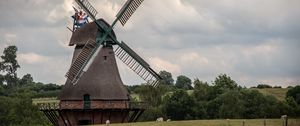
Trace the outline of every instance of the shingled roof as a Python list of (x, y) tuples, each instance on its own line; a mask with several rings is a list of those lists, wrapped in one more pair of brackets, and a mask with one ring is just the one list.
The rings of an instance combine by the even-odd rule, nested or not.
[[(83, 100), (83, 95), (88, 94), (90, 95), (90, 99), (93, 100), (129, 100), (129, 94), (122, 82), (119, 73), (116, 62), (114, 53), (113, 48), (108, 46), (109, 47), (102, 47), (95, 58), (88, 70), (83, 74), (75, 86), (69, 81), (71, 80), (67, 80), (58, 98), (60, 100)], [(76, 57), (80, 51), (80, 48), (76, 48), (74, 52), (74, 57)]]

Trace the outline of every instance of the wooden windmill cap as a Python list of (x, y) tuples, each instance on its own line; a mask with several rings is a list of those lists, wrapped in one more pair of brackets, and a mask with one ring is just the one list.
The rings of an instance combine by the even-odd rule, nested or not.
[[(99, 29), (97, 26), (95, 22), (92, 22), (85, 25), (81, 28), (78, 29), (74, 31), (71, 37), (69, 44), (69, 46), (78, 45), (83, 45), (90, 39), (95, 40), (98, 32), (98, 30), (102, 31), (102, 33), (104, 33), (103, 29)], [(97, 21), (102, 27), (103, 28), (108, 28), (111, 26), (103, 19), (98, 19)], [(113, 30), (112, 29), (111, 33), (114, 38), (116, 38), (116, 36)], [(110, 36), (108, 36), (106, 40), (107, 41), (112, 41)]]

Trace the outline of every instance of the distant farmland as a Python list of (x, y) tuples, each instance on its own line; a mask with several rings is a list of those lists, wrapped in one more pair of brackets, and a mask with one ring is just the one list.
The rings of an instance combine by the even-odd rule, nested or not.
[(279, 100), (282, 101), (284, 100), (286, 96), (286, 92), (288, 91), (288, 88), (265, 88), (261, 89), (257, 88), (253, 88), (250, 90), (257, 90), (261, 93), (265, 95), (269, 95), (273, 96)]

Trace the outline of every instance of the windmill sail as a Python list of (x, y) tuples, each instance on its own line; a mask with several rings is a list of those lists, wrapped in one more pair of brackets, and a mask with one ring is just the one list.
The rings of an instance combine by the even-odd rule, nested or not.
[(70, 79), (73, 84), (76, 84), (77, 80), (79, 79), (83, 72), (84, 67), (86, 66), (88, 62), (90, 57), (93, 55), (97, 48), (97, 46), (96, 42), (90, 39), (85, 45), (80, 52), (75, 60), (72, 64), (69, 70), (66, 75), (67, 78)]
[(116, 17), (117, 17), (117, 18), (123, 26), (124, 26), (129, 19), (135, 11), (141, 4), (144, 0), (128, 0), (118, 13)]
[(120, 21), (123, 26), (124, 26), (131, 16), (144, 0), (128, 0), (118, 13), (116, 19), (111, 26), (104, 28), (101, 23), (96, 21), (95, 17), (98, 12), (91, 5), (87, 0), (75, 0), (80, 7), (85, 10), (85, 11), (95, 22), (99, 29), (105, 32), (101, 37), (97, 37), (96, 42), (88, 42), (84, 47), (76, 59), (73, 63), (69, 71), (66, 76), (71, 80), (74, 85), (83, 73), (83, 69), (87, 66), (88, 62), (90, 62), (91, 58), (95, 53), (98, 47), (105, 41), (108, 36), (110, 36), (113, 42), (119, 46), (119, 47), (115, 49), (115, 55), (137, 74), (149, 84), (153, 86), (156, 86), (161, 78), (150, 66), (148, 63), (147, 63), (139, 56), (129, 47), (123, 42), (120, 43), (114, 36), (110, 33), (117, 21)]
[(128, 46), (123, 42), (122, 42), (118, 45), (120, 46), (115, 49), (115, 55), (124, 63), (138, 75), (143, 79), (149, 84), (153, 86), (156, 86), (161, 78), (150, 66), (148, 63), (147, 63), (138, 55)]

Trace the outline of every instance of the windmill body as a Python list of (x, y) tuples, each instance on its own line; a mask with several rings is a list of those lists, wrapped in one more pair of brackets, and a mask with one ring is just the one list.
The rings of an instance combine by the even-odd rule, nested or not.
[(110, 25), (103, 19), (96, 20), (95, 16), (97, 12), (87, 0), (75, 0), (80, 7), (88, 14), (93, 21), (76, 30), (72, 30), (73, 33), (71, 37), (69, 45), (74, 47), (73, 59), (69, 70), (66, 75), (67, 79), (63, 88), (58, 97), (60, 101), (59, 104), (40, 104), (40, 110), (44, 112), (53, 125), (72, 126), (77, 125), (102, 124), (108, 121), (111, 123), (135, 122), (144, 111), (145, 107), (143, 103), (134, 102), (130, 101), (130, 95), (123, 83), (120, 77), (115, 57), (117, 57), (132, 70), (149, 84), (153, 86), (156, 86), (161, 77), (151, 68), (149, 64), (145, 61), (127, 45), (123, 42), (119, 42), (113, 30), (114, 25), (119, 21), (123, 26), (125, 24), (132, 14), (143, 1), (144, 0), (128, 0), (117, 15), (116, 20)]
[[(113, 49), (113, 45), (108, 43), (107, 45), (101, 46), (95, 54), (94, 60), (92, 60), (89, 67), (76, 82), (76, 85), (68, 78), (58, 98), (60, 100), (59, 107), (61, 111), (61, 117), (58, 122), (59, 125), (65, 125), (64, 123), (72, 125), (98, 124), (102, 124), (106, 122), (106, 120), (110, 120), (111, 123), (120, 123), (136, 121), (137, 117), (146, 109), (142, 108), (134, 108), (134, 109), (130, 107), (130, 100), (129, 93), (125, 87), (120, 77), (115, 57), (115, 53)], [(73, 64), (82, 51), (85, 45), (84, 41), (90, 41), (95, 42), (98, 34), (104, 34), (97, 30), (95, 22), (93, 22), (86, 25), (82, 28), (75, 31), (72, 36), (70, 42), (69, 46), (75, 46), (72, 63)], [(97, 21), (106, 26), (110, 26), (102, 19)], [(111, 38), (107, 38), (105, 41), (109, 43), (111, 42)], [(113, 30), (112, 32), (113, 36), (114, 34)]]

